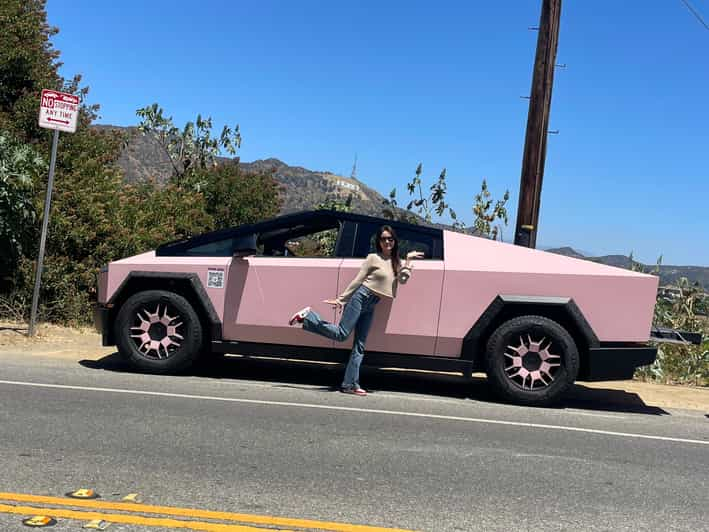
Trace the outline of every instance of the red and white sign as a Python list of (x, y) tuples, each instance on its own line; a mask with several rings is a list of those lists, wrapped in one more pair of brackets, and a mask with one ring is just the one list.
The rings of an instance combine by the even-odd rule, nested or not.
[(57, 91), (44, 89), (41, 94), (41, 99), (38, 126), (45, 128), (58, 130), (72, 133), (76, 131), (77, 121), (79, 110), (79, 97), (69, 94)]

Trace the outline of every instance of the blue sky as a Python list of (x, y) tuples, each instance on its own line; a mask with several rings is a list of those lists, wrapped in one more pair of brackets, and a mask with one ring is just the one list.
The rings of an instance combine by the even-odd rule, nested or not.
[[(528, 101), (519, 97), (529, 93), (537, 34), (526, 28), (537, 25), (541, 0), (499, 0), (495, 2), (356, 1), (149, 1), (48, 0), (48, 21), (61, 29), (53, 41), (62, 54), (64, 76), (82, 72), (93, 102), (102, 106), (100, 123), (136, 125), (135, 109), (157, 101), (179, 126), (199, 114), (212, 116), (216, 126), (240, 124), (244, 140), (240, 154), (243, 161), (276, 156), (289, 164), (348, 175), (357, 152), (359, 178), (384, 194), (396, 186), (401, 196), (418, 163), (423, 162), (425, 178), (431, 183), (446, 166), (450, 201), (461, 218), (472, 221), (471, 200), (485, 177), (495, 197), (510, 189), (510, 224), (503, 234), (509, 242), (513, 233)], [(569, 245), (597, 254), (634, 252), (637, 259), (651, 263), (662, 253), (666, 264), (709, 264), (709, 33), (679, 0), (564, 0), (557, 62), (568, 66), (556, 72), (550, 128), (561, 132), (549, 137), (538, 240), (541, 246)], [(709, 0), (691, 0), (694, 7), (709, 21)]]

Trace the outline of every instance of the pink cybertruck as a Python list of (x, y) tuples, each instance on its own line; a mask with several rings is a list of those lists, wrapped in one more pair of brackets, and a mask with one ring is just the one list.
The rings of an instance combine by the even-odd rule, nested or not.
[(382, 301), (377, 307), (364, 361), (366, 365), (456, 371), (465, 375), (484, 370), (497, 394), (514, 403), (542, 405), (557, 400), (575, 380), (630, 379), (636, 367), (653, 363), (657, 348), (648, 345), (658, 283), (658, 277), (453, 232), (347, 213), (322, 210), (292, 214), (256, 224), (212, 232), (159, 246), (156, 250), (110, 263), (99, 275), (97, 325), (103, 333), (103, 345), (115, 345), (128, 362), (139, 370), (162, 373), (182, 371), (210, 352), (346, 362), (352, 342), (339, 344), (287, 325), (291, 312), (307, 304), (328, 319), (338, 321), (334, 309), (321, 301), (338, 296), (356, 274), (364, 257), (374, 249), (373, 235), (382, 224), (392, 225), (399, 236), (401, 252), (421, 250), (426, 258), (415, 262), (414, 274), (392, 302)]

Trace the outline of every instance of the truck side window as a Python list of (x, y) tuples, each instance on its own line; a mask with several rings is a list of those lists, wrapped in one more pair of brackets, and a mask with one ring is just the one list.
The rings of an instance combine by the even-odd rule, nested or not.
[(335, 247), (339, 232), (339, 223), (334, 220), (331, 227), (309, 227), (302, 225), (280, 228), (261, 233), (258, 238), (259, 254), (264, 256), (285, 257), (334, 257)]
[[(442, 236), (426, 232), (394, 227), (399, 241), (399, 252), (402, 258), (410, 251), (420, 251), (424, 253), (424, 259), (442, 259)], [(354, 257), (365, 257), (367, 254), (376, 252), (376, 236), (379, 226), (372, 224), (360, 224), (358, 230), (354, 253)]]

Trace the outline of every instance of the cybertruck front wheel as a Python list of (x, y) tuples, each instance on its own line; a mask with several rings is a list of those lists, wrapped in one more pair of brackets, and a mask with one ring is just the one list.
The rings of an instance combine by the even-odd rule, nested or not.
[(119, 352), (132, 366), (139, 370), (154, 373), (174, 373), (182, 371), (194, 364), (201, 352), (203, 340), (202, 325), (194, 309), (185, 298), (172, 292), (160, 290), (150, 290), (136, 293), (127, 299), (120, 309), (115, 322), (115, 336)]
[(518, 317), (505, 322), (496, 329), (487, 342), (486, 357), (488, 379), (497, 395), (510, 402), (525, 405), (542, 406), (552, 404), (560, 399), (577, 377), (579, 366), (579, 356), (577, 347), (571, 335), (559, 324), (545, 317), (532, 315)]

